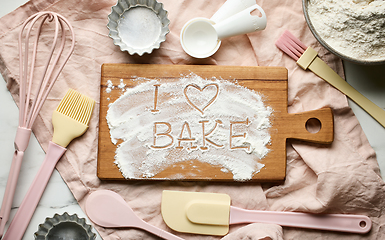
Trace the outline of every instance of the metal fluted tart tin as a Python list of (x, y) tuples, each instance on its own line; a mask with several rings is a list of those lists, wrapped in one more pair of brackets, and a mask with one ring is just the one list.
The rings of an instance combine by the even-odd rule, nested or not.
[(92, 232), (92, 226), (87, 224), (85, 218), (78, 218), (77, 214), (69, 215), (66, 211), (63, 215), (55, 214), (53, 218), (46, 218), (45, 222), (39, 225), (38, 231), (34, 233), (35, 240), (82, 240), (93, 240), (96, 238), (96, 234)]
[(155, 49), (159, 49), (161, 43), (166, 40), (166, 36), (169, 32), (169, 25), (170, 21), (167, 17), (168, 12), (163, 8), (163, 4), (158, 2), (155, 0), (118, 0), (118, 3), (112, 7), (112, 11), (108, 16), (109, 21), (107, 25), (109, 32), (109, 36), (112, 38), (115, 45), (119, 46), (122, 51), (127, 51), (130, 55), (137, 54), (141, 56), (145, 53), (149, 54)]

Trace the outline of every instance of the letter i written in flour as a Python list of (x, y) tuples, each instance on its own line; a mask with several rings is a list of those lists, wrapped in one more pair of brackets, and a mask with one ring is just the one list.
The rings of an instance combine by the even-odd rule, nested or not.
[(154, 87), (155, 87), (154, 96), (154, 108), (150, 110), (152, 111), (150, 112), (159, 112), (159, 110), (157, 108), (158, 99), (159, 89), (160, 84), (155, 84)]

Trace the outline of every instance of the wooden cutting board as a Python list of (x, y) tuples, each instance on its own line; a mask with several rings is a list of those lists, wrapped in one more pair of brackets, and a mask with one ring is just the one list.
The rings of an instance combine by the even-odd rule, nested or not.
[[(125, 179), (114, 162), (115, 152), (117, 146), (111, 142), (110, 134), (106, 119), (106, 115), (110, 105), (124, 93), (118, 88), (108, 89), (108, 82), (116, 86), (123, 81), (126, 87), (132, 88), (141, 82), (136, 78), (158, 79), (164, 81), (177, 81), (181, 76), (193, 73), (207, 79), (214, 78), (232, 81), (236, 80), (238, 84), (261, 93), (264, 97), (264, 102), (271, 107), (274, 111), (270, 117), (271, 125), (269, 131), (271, 138), (269, 146), (269, 154), (259, 161), (265, 165), (261, 170), (252, 177), (252, 181), (281, 181), (285, 179), (286, 169), (286, 139), (298, 139), (315, 143), (330, 144), (333, 140), (333, 116), (330, 108), (321, 109), (297, 114), (287, 114), (287, 93), (288, 87), (287, 76), (287, 69), (280, 67), (251, 67), (229, 66), (197, 65), (165, 65), (131, 64), (104, 64), (102, 68), (100, 98), (100, 119), (97, 176), (104, 180), (121, 180)], [(165, 169), (151, 178), (144, 177), (132, 178), (136, 180), (176, 180), (197, 181), (201, 180), (228, 181), (233, 181), (233, 174), (222, 170), (221, 167), (201, 162), (197, 159), (191, 162), (189, 166), (176, 164)], [(315, 121), (317, 133), (306, 127)], [(154, 101), (152, 98), (147, 101)]]

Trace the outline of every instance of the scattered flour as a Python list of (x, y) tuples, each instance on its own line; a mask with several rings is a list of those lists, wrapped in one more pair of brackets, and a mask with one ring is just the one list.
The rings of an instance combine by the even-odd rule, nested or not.
[(336, 50), (349, 57), (359, 60), (376, 61), (385, 59), (385, 0), (309, 0), (308, 5), (308, 12), (312, 23), (318, 34), (323, 38), (326, 43)]
[(124, 80), (122, 79), (120, 79), (120, 85), (119, 83), (118, 88), (122, 90), (123, 92), (125, 89), (126, 84), (124, 84)]
[(133, 88), (127, 88), (122, 96), (109, 105), (109, 109), (106, 117), (110, 131), (111, 141), (115, 144), (122, 139), (116, 150), (115, 161), (125, 178), (131, 178), (152, 177), (166, 168), (178, 163), (188, 164), (193, 160), (197, 159), (202, 162), (221, 167), (223, 172), (231, 172), (235, 180), (243, 181), (251, 179), (264, 165), (259, 161), (268, 154), (270, 139), (269, 129), (271, 125), (269, 118), (274, 110), (264, 104), (263, 96), (254, 91), (228, 81), (213, 79), (208, 80), (192, 74), (187, 76), (183, 76), (176, 82), (163, 82), (159, 80), (149, 79)]
[(114, 86), (111, 80), (107, 80), (107, 85), (106, 92), (109, 93), (113, 90), (111, 89), (114, 89)]

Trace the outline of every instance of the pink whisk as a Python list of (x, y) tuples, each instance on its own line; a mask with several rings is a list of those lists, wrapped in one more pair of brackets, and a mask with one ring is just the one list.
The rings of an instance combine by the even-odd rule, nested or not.
[[(31, 16), (25, 21), (19, 34), (19, 54), (20, 58), (19, 75), (20, 82), (19, 91), (19, 125), (16, 133), (15, 142), (15, 149), (0, 212), (0, 240), (4, 232), (5, 225), (8, 220), (24, 154), (29, 142), (32, 126), (36, 118), (55, 82), (74, 49), (75, 42), (75, 38), (73, 29), (69, 22), (62, 16), (53, 12), (40, 12)], [(51, 48), (44, 66), (42, 74), (39, 78), (34, 75), (35, 67), (35, 63), (37, 58), (39, 38), (44, 24), (47, 21), (54, 24), (54, 34)], [(67, 27), (71, 35), (71, 45), (69, 50), (63, 58), (62, 56), (67, 40), (65, 32)], [(29, 56), (30, 46), (29, 40), (33, 29), (36, 24), (38, 29), (35, 32), (32, 53), (32, 57)]]

